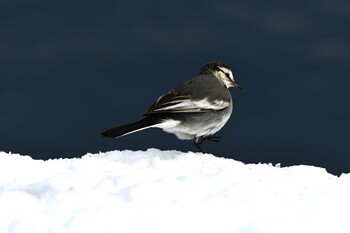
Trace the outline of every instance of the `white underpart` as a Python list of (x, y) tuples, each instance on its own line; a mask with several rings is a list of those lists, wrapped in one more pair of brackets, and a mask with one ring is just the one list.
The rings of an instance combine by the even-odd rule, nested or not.
[(204, 136), (204, 137), (212, 135), (219, 131), (226, 123), (228, 120), (231, 114), (225, 114), (227, 115), (223, 115), (221, 119), (219, 120), (214, 124), (208, 124), (208, 122), (199, 122), (195, 123), (192, 125), (181, 124), (181, 122), (180, 121), (170, 120), (165, 120), (163, 123), (155, 125), (154, 127), (162, 128), (165, 132), (175, 134), (179, 140), (191, 140), (197, 137), (201, 137)]
[(165, 120), (161, 123), (157, 124), (151, 127), (154, 127), (161, 128), (165, 131), (169, 129), (172, 129), (176, 127), (180, 124), (180, 121), (171, 119), (166, 119), (168, 120)]
[[(232, 106), (227, 106), (230, 108), (226, 110), (222, 110), (226, 113), (224, 114), (220, 114), (215, 116), (215, 123), (207, 121), (203, 119), (202, 120), (194, 121), (190, 123), (187, 122), (187, 124), (176, 120), (168, 119), (165, 120), (161, 123), (153, 126), (153, 127), (162, 128), (165, 132), (175, 134), (178, 139), (185, 140), (192, 140), (192, 139), (204, 136), (204, 137), (209, 136), (214, 134), (222, 128), (226, 123), (230, 117), (232, 112)], [(216, 101), (217, 104), (226, 105), (227, 102), (223, 101)]]
[(154, 127), (164, 129), (162, 130), (168, 133), (171, 133), (176, 135), (178, 139), (185, 140), (189, 140), (193, 139), (193, 135), (191, 135), (188, 133), (194, 130), (190, 129), (187, 129), (182, 126), (181, 127), (181, 122), (176, 120), (170, 119), (167, 119), (162, 122), (162, 123), (152, 126)]
[(208, 101), (206, 97), (205, 99), (195, 101), (188, 99), (174, 102), (173, 105), (162, 108), (160, 108), (154, 111), (166, 111), (187, 112), (196, 112), (204, 110), (202, 109), (211, 110), (220, 110), (225, 108), (229, 106), (230, 103), (222, 100), (216, 100), (212, 102)]

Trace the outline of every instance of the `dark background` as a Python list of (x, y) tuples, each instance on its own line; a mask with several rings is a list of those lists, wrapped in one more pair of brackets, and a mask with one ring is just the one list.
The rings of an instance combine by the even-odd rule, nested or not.
[(205, 151), (216, 155), (253, 163), (264, 162), (280, 163), (284, 166), (299, 164), (321, 166), (335, 174), (350, 172), (349, 134), (350, 126), (349, 92), (350, 76), (350, 1), (345, 0), (275, 1), (160, 1), (81, 1), (35, 0), (31, 1), (5, 0), (0, 3), (0, 150), (30, 155), (34, 158), (80, 157), (86, 153), (119, 149), (142, 150), (153, 147), (165, 150), (194, 150), (190, 141), (178, 141), (174, 135), (164, 133), (158, 129), (151, 129), (117, 139), (107, 139), (99, 136), (100, 132), (111, 127), (139, 119), (141, 115), (160, 95), (197, 74), (201, 66), (209, 61), (216, 60), (226, 63), (233, 69), (237, 82), (243, 86), (244, 90), (231, 89), (235, 104), (235, 111), (230, 120), (220, 132), (224, 137), (219, 144), (208, 142), (202, 146)]

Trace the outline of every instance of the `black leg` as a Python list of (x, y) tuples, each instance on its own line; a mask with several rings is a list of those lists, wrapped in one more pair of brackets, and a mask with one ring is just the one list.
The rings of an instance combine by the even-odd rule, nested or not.
[(203, 142), (207, 140), (213, 142), (220, 142), (220, 141), (222, 137), (221, 135), (216, 135), (218, 136), (209, 135), (211, 136), (203, 137), (195, 138), (192, 140), (193, 146), (195, 146), (200, 152), (204, 153), (204, 152), (201, 148), (200, 146)]
[(200, 152), (204, 153), (200, 146), (200, 145), (203, 141), (203, 138), (195, 138), (192, 140), (193, 146), (195, 146)]

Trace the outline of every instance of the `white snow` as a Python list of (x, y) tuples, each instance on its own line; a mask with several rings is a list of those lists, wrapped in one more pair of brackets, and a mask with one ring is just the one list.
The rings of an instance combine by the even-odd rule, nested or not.
[(230, 159), (220, 158), (207, 154), (150, 149), (146, 151), (115, 151), (97, 154), (89, 154), (77, 159), (34, 160), (28, 156), (0, 152), (0, 233), (28, 232), (34, 232), (67, 233), (65, 232), (140, 233), (154, 232), (161, 233), (226, 233), (295, 233), (350, 232), (350, 174), (344, 174), (339, 177), (327, 173), (325, 169), (309, 166), (280, 167), (269, 164), (246, 164)]

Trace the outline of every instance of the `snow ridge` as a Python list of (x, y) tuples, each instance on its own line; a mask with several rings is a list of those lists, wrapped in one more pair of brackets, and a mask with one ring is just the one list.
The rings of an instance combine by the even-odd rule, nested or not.
[(0, 232), (38, 232), (120, 232), (124, 233), (133, 232), (205, 232), (264, 232), (268, 233), (281, 232), (309, 232), (350, 232), (348, 213), (350, 209), (350, 174), (344, 174), (339, 177), (329, 174), (322, 168), (307, 166), (280, 167), (269, 164), (246, 164), (230, 159), (219, 158), (209, 154), (151, 149), (145, 151), (114, 151), (96, 154), (88, 154), (80, 158), (71, 159), (35, 160), (28, 156), (0, 152)]

